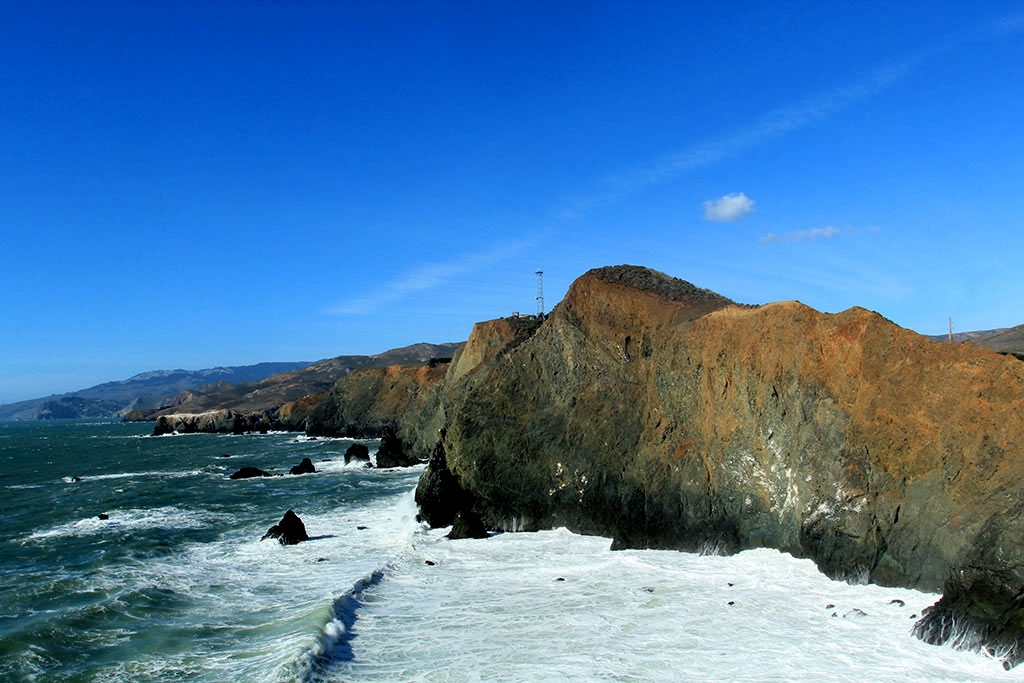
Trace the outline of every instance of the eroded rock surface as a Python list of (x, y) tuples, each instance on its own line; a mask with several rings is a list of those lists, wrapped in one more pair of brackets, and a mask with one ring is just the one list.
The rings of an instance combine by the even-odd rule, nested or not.
[[(399, 419), (399, 433), (409, 429), (418, 448), (441, 441), (416, 494), (423, 519), (446, 525), (467, 505), (491, 529), (536, 529), (564, 525), (576, 531), (612, 535), (615, 547), (652, 547), (729, 552), (766, 545), (812, 559), (832, 577), (865, 576), (876, 583), (947, 592), (919, 633), (933, 643), (945, 639), (942, 613), (976, 626), (980, 643), (998, 647), (1016, 663), (1022, 638), (1024, 571), (1024, 362), (973, 345), (936, 343), (859, 307), (830, 316), (793, 301), (750, 308), (649, 269), (624, 266), (592, 270), (578, 279), (547, 320), (522, 334), (510, 333), (504, 320), (478, 324), (432, 397), (422, 399), (432, 410)], [(947, 578), (966, 572), (971, 580), (948, 586)]]

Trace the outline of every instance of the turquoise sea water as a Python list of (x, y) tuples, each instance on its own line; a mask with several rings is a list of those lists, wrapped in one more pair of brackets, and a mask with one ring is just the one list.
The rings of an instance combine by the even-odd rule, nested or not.
[[(959, 681), (1020, 680), (1021, 670), (1006, 671), (991, 657), (925, 645), (910, 635), (915, 616), (939, 597), (915, 591), (835, 582), (820, 574), (812, 563), (764, 548), (721, 558), (666, 551), (610, 551), (608, 539), (575, 535), (565, 530), (495, 535), (488, 539), (451, 541), (415, 522), (412, 491), (423, 468), (376, 470), (342, 465), (348, 440), (309, 440), (295, 434), (147, 436), (152, 425), (86, 422), (0, 423), (0, 499), (5, 532), (0, 537), (0, 680), (77, 681), (594, 681), (865, 681)], [(304, 520), (311, 541), (286, 547), (259, 537), (290, 508)], [(309, 456), (319, 471), (315, 474), (232, 481), (227, 476), (245, 464), (283, 473)]]
[[(289, 680), (308, 677), (326, 662), (324, 628), (332, 621), (334, 601), (402, 549), (411, 530), (413, 510), (410, 496), (421, 469), (383, 471), (343, 466), (342, 454), (351, 441), (306, 440), (293, 434), (150, 437), (151, 424), (55, 422), (0, 424), (0, 481), (4, 526), (0, 550), (0, 680)], [(288, 548), (259, 538), (291, 508), (303, 519), (312, 541)], [(320, 471), (315, 474), (232, 481), (227, 476), (245, 464), (284, 473), (308, 456)]]

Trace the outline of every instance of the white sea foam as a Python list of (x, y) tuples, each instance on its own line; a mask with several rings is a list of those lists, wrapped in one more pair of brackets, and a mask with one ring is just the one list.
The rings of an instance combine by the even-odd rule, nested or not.
[(911, 590), (847, 584), (829, 580), (811, 562), (763, 548), (725, 557), (662, 551), (609, 551), (609, 540), (558, 531), (498, 535), (486, 540), (441, 541), (437, 530), (420, 539), (384, 579), (364, 591), (343, 652), (339, 653), (326, 680), (745, 680), (957, 680), (1019, 680), (1019, 673), (1003, 671), (999, 661), (976, 654), (927, 645), (911, 636), (912, 618), (939, 596)]
[(98, 475), (80, 475), (63, 477), (61, 481), (65, 483), (81, 483), (91, 481), (97, 481), (121, 479), (133, 479), (149, 477), (176, 478), (195, 476), (203, 474), (204, 470), (186, 470), (182, 471), (154, 471), (114, 473)]
[[(138, 604), (138, 594), (177, 597), (188, 601), (188, 608), (179, 617), (189, 629), (220, 629), (221, 636), (181, 642), (181, 653), (163, 645), (159, 654), (140, 653), (129, 661), (113, 664), (98, 676), (98, 680), (160, 681), (179, 676), (181, 672), (199, 672), (204, 680), (293, 680), (301, 678), (328, 643), (336, 626), (331, 606), (358, 580), (378, 570), (387, 559), (407, 553), (411, 535), (417, 528), (412, 491), (374, 498), (367, 503), (309, 513), (296, 507), (311, 540), (294, 546), (258, 540), (267, 527), (239, 529), (226, 522), (227, 531), (219, 541), (188, 544), (179, 554), (154, 558), (93, 577), (93, 589), (122, 596), (125, 604)], [(267, 526), (277, 521), (268, 518)]]
[(104, 520), (97, 517), (91, 517), (58, 525), (31, 533), (25, 540), (35, 541), (64, 537), (91, 535), (123, 531), (135, 531), (151, 528), (178, 529), (199, 529), (224, 521), (230, 517), (224, 515), (196, 509), (187, 510), (172, 506), (166, 506), (155, 508), (140, 508), (120, 510), (114, 509), (107, 512), (109, 518)]

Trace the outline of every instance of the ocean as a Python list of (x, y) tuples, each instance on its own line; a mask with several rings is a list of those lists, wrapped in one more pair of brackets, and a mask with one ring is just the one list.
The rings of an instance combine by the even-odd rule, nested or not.
[[(831, 581), (809, 562), (764, 548), (726, 557), (662, 551), (609, 551), (609, 539), (577, 535), (564, 530), (495, 534), (490, 539), (452, 541), (416, 522), (413, 492), (422, 467), (381, 471), (343, 464), (343, 452), (353, 441), (288, 434), (149, 436), (150, 424), (74, 421), (0, 423), (0, 498), (4, 530), (0, 542), (0, 681), (562, 681), (1018, 680), (1022, 674), (985, 655), (925, 645), (910, 635), (913, 618), (939, 597), (917, 591)], [(290, 508), (303, 519), (311, 540), (291, 547), (259, 539)], [(253, 466), (285, 476), (242, 480), (227, 477), (242, 466)], [(305, 475), (286, 474), (306, 456), (319, 471)]]

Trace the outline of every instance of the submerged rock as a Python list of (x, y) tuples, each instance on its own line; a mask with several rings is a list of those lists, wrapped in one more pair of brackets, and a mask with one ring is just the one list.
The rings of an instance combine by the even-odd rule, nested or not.
[(289, 545), (308, 540), (309, 538), (304, 525), (300, 518), (291, 510), (288, 510), (279, 523), (271, 527), (265, 535), (260, 540), (264, 540), (268, 538), (276, 539), (283, 545)]
[(269, 477), (274, 475), (255, 467), (243, 467), (228, 477), (231, 479), (241, 479), (259, 477)]
[(344, 455), (344, 461), (346, 465), (354, 461), (360, 461), (369, 463), (370, 459), (369, 451), (366, 445), (359, 443), (354, 443), (349, 446)]
[(302, 459), (299, 465), (293, 466), (290, 470), (290, 474), (294, 475), (298, 475), (317, 472), (310, 458), (307, 457)]

